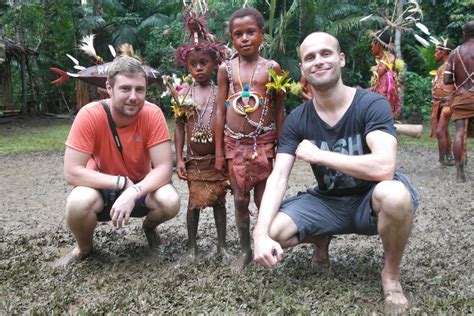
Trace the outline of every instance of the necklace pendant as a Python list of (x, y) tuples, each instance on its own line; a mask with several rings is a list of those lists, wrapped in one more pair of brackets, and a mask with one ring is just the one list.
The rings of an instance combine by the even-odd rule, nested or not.
[(254, 151), (251, 156), (251, 159), (256, 159), (258, 157), (258, 153), (255, 151)]
[(241, 94), (241, 98), (244, 104), (244, 107), (250, 106), (249, 105), (250, 96), (251, 96), (249, 91), (248, 90), (248, 85), (246, 85), (247, 90), (246, 88)]

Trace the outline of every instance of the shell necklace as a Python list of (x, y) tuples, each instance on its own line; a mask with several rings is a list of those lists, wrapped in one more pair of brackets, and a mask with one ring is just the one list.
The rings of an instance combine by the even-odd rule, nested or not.
[[(213, 81), (211, 81), (211, 86), (208, 97), (206, 102), (202, 108), (198, 105), (195, 99), (195, 88), (196, 84), (194, 83), (192, 87), (192, 97), (197, 119), (194, 123), (193, 129), (191, 135), (191, 141), (198, 143), (212, 143), (213, 139), (213, 135), (212, 130), (210, 124), (213, 112), (216, 96), (216, 89)], [(209, 117), (206, 123), (204, 123), (204, 116), (210, 104), (211, 107)]]

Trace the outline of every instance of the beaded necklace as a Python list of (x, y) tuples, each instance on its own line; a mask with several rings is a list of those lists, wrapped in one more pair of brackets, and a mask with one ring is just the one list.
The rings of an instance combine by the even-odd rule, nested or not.
[[(267, 132), (276, 128), (272, 122), (269, 126), (264, 126), (265, 118), (269, 110), (269, 106), (266, 102), (270, 102), (270, 91), (267, 89), (265, 98), (262, 98), (260, 102), (264, 107), (262, 111), (258, 122), (252, 121), (245, 110), (242, 115), (244, 116), (248, 124), (255, 128), (254, 130), (246, 134), (239, 132), (234, 131), (227, 126), (227, 123), (225, 126), (225, 130), (227, 135), (234, 139), (239, 140), (245, 138), (250, 138), (254, 140), (253, 148), (253, 152), (251, 158), (254, 159), (258, 156), (257, 149), (257, 136), (263, 132)], [(231, 94), (233, 91), (232, 76), (231, 69), (228, 64), (226, 64), (227, 72), (230, 84), (229, 83)], [(273, 63), (268, 64), (268, 69), (273, 69)], [(272, 76), (268, 75), (268, 82), (271, 82), (271, 77)], [(230, 106), (227, 103), (226, 101), (226, 106)]]
[[(256, 76), (259, 71), (261, 64), (257, 61), (254, 69), (251, 76), (249, 84), (243, 84), (241, 79), (240, 70), (240, 55), (237, 60), (237, 73), (238, 79), (241, 89), (242, 90), (236, 93), (232, 86), (231, 94), (226, 101), (226, 107), (231, 105), (236, 113), (244, 116), (248, 113), (252, 113), (257, 109), (259, 105), (263, 105), (265, 100), (260, 94), (254, 91), (251, 91), (251, 87), (252, 83), (256, 82)], [(249, 102), (251, 98), (254, 100), (254, 104), (252, 107)], [(243, 105), (238, 102), (240, 100), (242, 101)]]
[[(213, 139), (213, 135), (212, 130), (210, 124), (213, 112), (216, 96), (216, 89), (212, 80), (211, 83), (211, 87), (209, 93), (208, 98), (203, 108), (201, 110), (195, 99), (195, 84), (193, 84), (192, 89), (192, 97), (197, 119), (194, 123), (193, 129), (191, 135), (191, 141), (198, 143), (212, 143)], [(207, 123), (204, 124), (204, 116), (206, 112), (209, 105), (211, 105), (209, 116)]]

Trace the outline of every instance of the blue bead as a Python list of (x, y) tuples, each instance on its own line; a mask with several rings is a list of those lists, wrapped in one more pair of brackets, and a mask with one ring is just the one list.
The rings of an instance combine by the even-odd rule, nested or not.
[(243, 88), (244, 88), (244, 91), (248, 91), (249, 89), (249, 84), (245, 84)]
[(225, 103), (225, 104), (228, 108), (230, 106), (230, 102), (228, 99)]
[(259, 104), (262, 105), (264, 104), (264, 99), (262, 98), (259, 99)]

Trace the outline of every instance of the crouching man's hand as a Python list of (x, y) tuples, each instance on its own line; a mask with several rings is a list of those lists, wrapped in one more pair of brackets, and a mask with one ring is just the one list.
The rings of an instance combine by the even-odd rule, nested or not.
[(270, 238), (267, 234), (254, 234), (254, 258), (256, 262), (263, 266), (267, 268), (273, 268), (284, 256), (283, 250), (279, 243)]
[(113, 226), (119, 228), (128, 224), (130, 216), (135, 205), (135, 203), (138, 197), (139, 192), (132, 183), (132, 186), (128, 186), (116, 200), (113, 205), (110, 212), (110, 216), (112, 221)]

